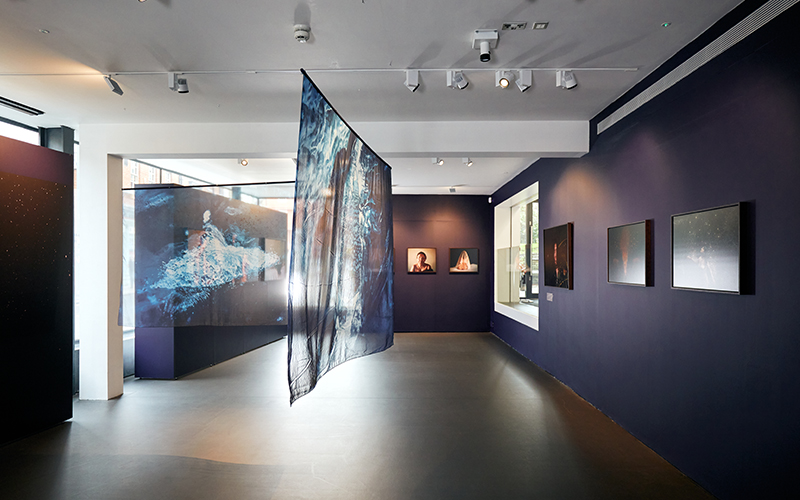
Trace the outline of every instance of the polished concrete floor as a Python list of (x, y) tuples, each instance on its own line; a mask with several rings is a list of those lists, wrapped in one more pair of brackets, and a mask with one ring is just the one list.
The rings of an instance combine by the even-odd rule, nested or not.
[(104, 402), (74, 401), (74, 419), (48, 431), (0, 448), (0, 499), (10, 499), (476, 499), (710, 499), (710, 495), (582, 399), (488, 333), (397, 333), (394, 346), (386, 352), (347, 362), (323, 377), (315, 390), (289, 407), (286, 377), (286, 343), (285, 339), (177, 381), (128, 380), (122, 398)]

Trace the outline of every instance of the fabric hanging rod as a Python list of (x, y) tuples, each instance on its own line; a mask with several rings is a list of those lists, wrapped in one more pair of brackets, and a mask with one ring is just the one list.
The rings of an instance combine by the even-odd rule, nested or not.
[[(572, 67), (557, 67), (551, 68), (529, 67), (494, 67), (490, 68), (338, 68), (306, 69), (306, 73), (402, 73), (406, 71), (433, 72), (459, 71), (466, 72), (494, 72), (500, 70), (514, 71), (519, 70), (528, 70), (536, 72), (570, 71), (579, 72), (595, 71), (612, 72), (633, 72), (638, 71), (638, 67)], [(256, 74), (301, 74), (300, 69), (262, 69), (258, 70), (186, 70), (164, 71), (118, 71), (114, 72), (94, 73), (85, 72), (81, 73), (0, 73), (0, 77), (42, 77), (51, 76), (55, 77), (62, 76), (141, 76), (164, 75), (171, 73), (186, 75), (233, 75)]]
[(295, 181), (271, 181), (269, 182), (239, 183), (221, 184), (204, 184), (187, 186), (170, 184), (150, 185), (139, 187), (121, 188), (122, 191), (153, 190), (156, 189), (186, 189), (193, 188), (226, 187), (251, 186), (268, 185), (295, 184)]

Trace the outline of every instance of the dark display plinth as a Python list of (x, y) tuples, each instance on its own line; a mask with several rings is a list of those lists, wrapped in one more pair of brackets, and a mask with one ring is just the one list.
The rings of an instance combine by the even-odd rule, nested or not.
[(212, 326), (136, 328), (135, 351), (135, 376), (141, 378), (166, 379), (174, 379), (227, 360), (279, 339), (286, 335), (286, 326), (282, 325), (268, 326)]

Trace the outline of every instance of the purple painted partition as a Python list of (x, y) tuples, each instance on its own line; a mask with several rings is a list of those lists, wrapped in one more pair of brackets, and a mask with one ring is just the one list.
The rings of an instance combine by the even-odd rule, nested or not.
[[(488, 331), (491, 291), (492, 251), (492, 210), (487, 196), (435, 195), (394, 195), (393, 200), (395, 259), (394, 295), (395, 299), (394, 331)], [(436, 247), (439, 264), (436, 274), (408, 274), (406, 266), (408, 247)], [(479, 248), (479, 274), (449, 274), (448, 263), (450, 248)]]
[[(497, 204), (534, 181), (540, 181), (540, 228), (574, 221), (574, 291), (544, 287), (555, 296), (553, 302), (542, 301), (539, 332), (532, 330), (493, 312), (494, 333), (570, 387), (704, 487), (722, 499), (789, 498), (798, 491), (794, 474), (800, 469), (800, 268), (797, 264), (800, 241), (800, 119), (800, 36), (796, 28), (800, 6), (795, 7), (599, 136), (589, 154), (578, 160), (540, 160), (492, 195)], [(732, 295), (670, 289), (670, 218), (672, 214), (747, 201), (744, 219), (745, 274), (749, 275), (748, 294)], [(654, 286), (649, 288), (606, 284), (606, 228), (646, 219), (654, 220)]]
[(3, 137), (0, 137), (0, 259), (0, 312), (3, 354), (0, 364), (0, 378), (3, 388), (3, 425), (0, 429), (0, 444), (17, 439), (60, 423), (72, 417), (73, 295), (73, 156)]

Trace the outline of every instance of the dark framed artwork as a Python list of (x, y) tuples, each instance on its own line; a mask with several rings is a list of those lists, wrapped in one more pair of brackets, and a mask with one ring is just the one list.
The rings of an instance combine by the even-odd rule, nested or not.
[(544, 285), (562, 288), (573, 289), (573, 277), (572, 266), (573, 262), (572, 247), (573, 223), (568, 223), (563, 225), (543, 230), (544, 278)]
[(691, 212), (672, 216), (672, 288), (736, 294), (741, 294), (741, 203)]
[(451, 274), (477, 274), (479, 271), (479, 248), (450, 248), (449, 253), (449, 270)]
[(409, 274), (435, 274), (437, 265), (435, 248), (416, 247), (407, 249), (407, 270)]
[(608, 228), (607, 242), (608, 246), (607, 255), (608, 265), (607, 277), (608, 283), (641, 286), (652, 286), (652, 271), (651, 220)]

